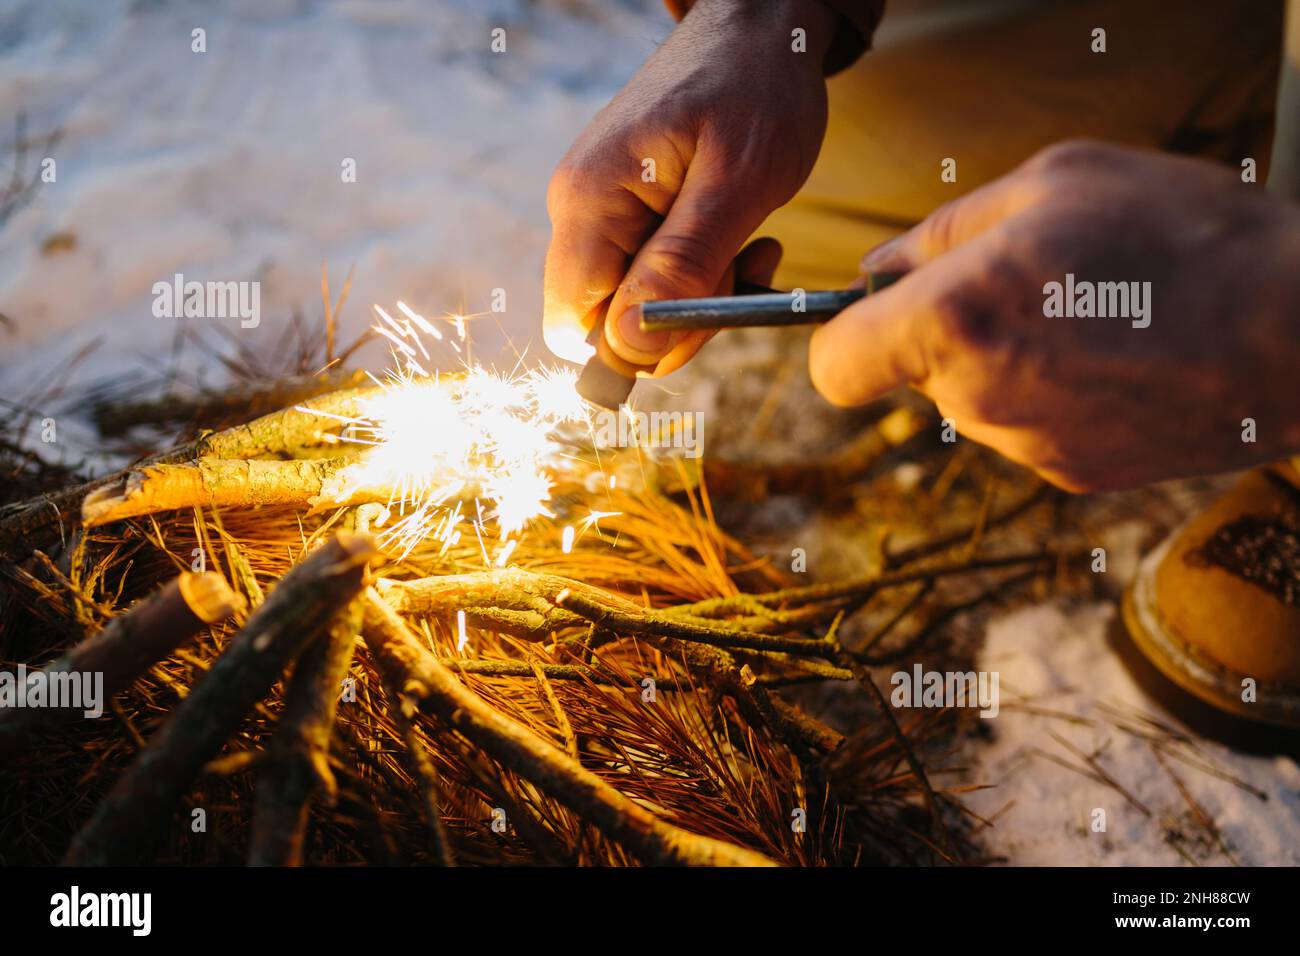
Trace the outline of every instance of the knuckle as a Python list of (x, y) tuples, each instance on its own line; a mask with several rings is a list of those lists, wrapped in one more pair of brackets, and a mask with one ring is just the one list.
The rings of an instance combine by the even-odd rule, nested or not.
[(948, 200), (935, 209), (925, 221), (925, 228), (921, 230), (918, 238), (922, 247), (921, 253), (926, 256), (932, 256), (951, 248), (956, 244), (957, 228), (960, 206), (960, 200)]
[(553, 218), (572, 206), (575, 200), (583, 196), (588, 185), (593, 179), (589, 171), (582, 162), (566, 159), (554, 170), (548, 184), (546, 197), (548, 214)]
[(661, 280), (665, 290), (671, 290), (673, 294), (684, 293), (704, 295), (711, 294), (723, 269), (715, 243), (700, 235), (680, 233), (655, 236), (645, 258), (645, 265), (650, 272)]
[(1080, 138), (1062, 141), (1043, 148), (1030, 159), (1027, 166), (1039, 171), (1052, 172), (1065, 172), (1081, 169), (1094, 168), (1107, 162), (1114, 152), (1114, 147), (1100, 141)]

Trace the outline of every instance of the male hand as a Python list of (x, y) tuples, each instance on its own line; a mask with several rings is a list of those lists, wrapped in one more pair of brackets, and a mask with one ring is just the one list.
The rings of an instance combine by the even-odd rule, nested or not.
[[(821, 64), (836, 20), (817, 0), (770, 0), (761, 4), (724, 0), (700, 0), (627, 86), (600, 112), (564, 157), (550, 183), (547, 203), (554, 231), (545, 266), (544, 339), (553, 353), (571, 361), (584, 362), (594, 351), (586, 338), (603, 313), (605, 338), (620, 359), (665, 374), (683, 364), (708, 339), (708, 333), (642, 333), (637, 306), (641, 301), (731, 293), (733, 277), (768, 283), (781, 252), (774, 240), (758, 240), (734, 263), (744, 241), (772, 211), (790, 199), (810, 173), (826, 127), (826, 94)], [(807, 30), (807, 52), (793, 52), (791, 32), (796, 26)]]
[[(959, 432), (1031, 467), (1062, 488), (1076, 491), (1132, 487), (1164, 479), (1240, 468), (1300, 451), (1300, 208), (1207, 162), (1085, 142), (1052, 146), (1002, 178), (942, 207), (916, 228), (865, 257), (863, 270), (911, 272), (890, 288), (860, 301), (813, 334), (810, 357), (811, 379), (824, 396), (838, 405), (857, 405), (907, 383), (929, 395)], [(1067, 272), (1078, 282), (1150, 282), (1146, 318), (1045, 315), (1048, 283), (1066, 284)], [(1247, 417), (1256, 421), (1255, 442), (1245, 441)]]

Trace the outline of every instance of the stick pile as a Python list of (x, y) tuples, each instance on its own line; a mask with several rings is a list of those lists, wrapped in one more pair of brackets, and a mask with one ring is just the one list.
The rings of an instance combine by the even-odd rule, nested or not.
[[(111, 715), (85, 723), (53, 711), (0, 711), (0, 748), (15, 761), (0, 799), (0, 852), (7, 862), (248, 862), (260, 865), (312, 863), (797, 865), (970, 860), (957, 786), (941, 786), (931, 765), (951, 730), (950, 714), (894, 712), (871, 668), (900, 662), (955, 614), (1061, 572), (1063, 556), (1040, 548), (1010, 550), (986, 544), (990, 530), (1016, 522), (1044, 499), (1033, 489), (1000, 511), (989, 495), (966, 523), (901, 550), (884, 550), (874, 570), (850, 579), (799, 585), (721, 530), (713, 516), (710, 481), (740, 499), (824, 491), (828, 473), (839, 487), (864, 478), (880, 458), (918, 433), (895, 415), (825, 469), (714, 464), (691, 476), (677, 463), (636, 462), (642, 483), (568, 489), (553, 503), (558, 518), (539, 522), (522, 540), (510, 568), (486, 570), (471, 526), (450, 551), (422, 545), (398, 559), (377, 544), (361, 500), (323, 509), (320, 490), (344, 459), (325, 434), (346, 413), (366, 389), (360, 385), (197, 438), (116, 474), (0, 507), (0, 552), (6, 584), (0, 666), (57, 659), (50, 671), (103, 670)], [(854, 686), (865, 720), (847, 728), (800, 705), (810, 686)], [(605, 516), (569, 550), (561, 546), (561, 526), (597, 509)], [(930, 600), (953, 581), (979, 586), (959, 603)]]

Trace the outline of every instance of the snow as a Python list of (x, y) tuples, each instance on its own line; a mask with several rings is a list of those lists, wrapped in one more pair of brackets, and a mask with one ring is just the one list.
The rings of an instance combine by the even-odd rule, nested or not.
[[(990, 624), (979, 668), (1000, 673), (1002, 711), (993, 721), (993, 743), (982, 749), (980, 772), (999, 786), (972, 795), (966, 803), (986, 817), (1007, 806), (983, 839), (988, 850), (1021, 865), (1176, 865), (1187, 862), (1165, 838), (1171, 828), (1188, 835), (1188, 854), (1201, 865), (1231, 863), (1190, 818), (1189, 807), (1170, 774), (1159, 765), (1148, 742), (1113, 725), (1110, 714), (1147, 715), (1177, 726), (1137, 685), (1107, 642), (1107, 631), (1118, 613), (1112, 602), (1091, 602), (1075, 607), (1049, 605), (1021, 608)], [(1165, 760), (1220, 831), (1228, 851), (1243, 865), (1300, 865), (1300, 770), (1291, 758), (1251, 756), (1202, 740), (1176, 749), (1262, 791), (1264, 800), (1227, 780), (1173, 759)], [(1077, 766), (1083, 763), (1050, 734), (1054, 733), (1085, 754), (1104, 748), (1097, 760), (1102, 769), (1152, 813), (1145, 816), (1116, 790), (1043, 757), (1044, 751)], [(1052, 710), (1052, 717), (1018, 709), (1017, 700)], [(1094, 810), (1106, 811), (1106, 832), (1092, 830)], [(1089, 723), (1068, 723), (1061, 714)]]
[[(336, 291), (351, 266), (356, 276), (341, 338), (346, 341), (369, 323), (368, 304), (404, 300), (427, 314), (486, 311), (493, 288), (507, 289), (506, 314), (477, 322), (477, 356), (512, 363), (515, 348), (538, 355), (541, 268), (548, 232), (544, 191), (551, 170), (575, 134), (633, 72), (672, 26), (657, 0), (234, 0), (224, 3), (171, 0), (15, 0), (0, 3), (0, 123), (24, 112), (33, 138), (58, 130), (57, 177), (0, 227), (0, 310), (14, 326), (0, 331), (0, 398), (28, 395), (88, 342), (105, 340), (83, 367), (89, 379), (140, 379), (170, 366), (175, 324), (151, 314), (152, 286), (178, 272), (193, 280), (260, 280), (262, 323), (254, 330), (220, 319), (240, 341), (268, 349), (294, 308), (318, 316), (320, 265), (327, 262)], [(999, 670), (1003, 699), (989, 742), (971, 740), (963, 757), (972, 780), (998, 784), (967, 799), (996, 825), (980, 835), (987, 852), (1015, 864), (1185, 863), (1165, 836), (1172, 827), (1195, 833), (1184, 798), (1147, 743), (1113, 725), (1113, 709), (1167, 716), (1133, 681), (1107, 643), (1117, 606), (1110, 600), (1081, 604), (1050, 603), (1014, 611), (991, 622), (978, 667)], [(1220, 829), (1230, 852), (1243, 864), (1300, 864), (1300, 771), (1289, 758), (1253, 757), (1200, 740), (1207, 762), (1263, 791), (1268, 800), (1172, 759), (1168, 763)], [(676, 376), (662, 395), (689, 396), (687, 408), (714, 408), (720, 387), (752, 390), (755, 407), (767, 388), (751, 380), (778, 367), (778, 337), (732, 337), (730, 354), (708, 348), (693, 375)], [(1153, 814), (1147, 818), (1116, 792), (1042, 756), (1079, 763), (1051, 732), (1087, 753), (1109, 741), (1098, 762)], [(1140, 531), (1117, 529), (1110, 572), (1121, 585), (1136, 563)], [(179, 354), (178, 368), (195, 380), (220, 380), (212, 358), (191, 347)], [(825, 427), (811, 413), (772, 434), (824, 437)], [(497, 25), (507, 29), (507, 55), (491, 54), (488, 35)], [(1227, 862), (1215, 847), (1187, 846), (1196, 862)], [(41, 251), (48, 238), (66, 233), (76, 238), (72, 249)], [(804, 400), (809, 386), (796, 374), (784, 394)], [(190, 51), (194, 28), (206, 29), (207, 53)], [(1057, 713), (1050, 717), (1018, 708), (1016, 696)], [(1089, 829), (1095, 808), (1106, 809), (1106, 833)], [(341, 163), (356, 160), (357, 182), (342, 182)], [(0, 150), (10, 151), (9, 130), (0, 124)]]
[[(479, 328), (474, 340), (487, 358), (513, 359), (504, 338), (539, 349), (540, 275), (548, 230), (544, 190), (551, 170), (573, 137), (671, 27), (658, 3), (378, 0), (236, 0), (226, 3), (47, 0), (0, 7), (0, 118), (26, 112), (31, 135), (60, 129), (56, 178), (0, 230), (0, 304), (15, 324), (0, 365), (0, 395), (20, 394), (87, 342), (112, 330), (114, 342), (100, 346), (86, 368), (94, 375), (109, 375), (162, 359), (174, 328), (151, 313), (151, 285), (178, 272), (193, 280), (261, 280), (263, 323), (243, 341), (270, 343), (295, 306), (318, 316), (320, 266), (329, 264), (336, 290), (351, 266), (357, 274), (344, 324), (354, 335), (366, 326), (368, 303), (403, 299), (419, 310), (485, 312), (494, 288), (508, 292), (500, 329)], [(77, 239), (71, 251), (42, 255), (43, 240), (66, 231)], [(489, 51), (491, 29), (506, 29), (506, 54)], [(191, 52), (191, 30), (206, 29), (207, 53)], [(342, 162), (356, 160), (357, 182), (343, 182)], [(180, 367), (202, 372), (203, 356), (188, 355)]]

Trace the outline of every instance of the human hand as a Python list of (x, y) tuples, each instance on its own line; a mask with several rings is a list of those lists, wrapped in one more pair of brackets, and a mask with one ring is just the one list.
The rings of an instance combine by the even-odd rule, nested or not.
[[(742, 261), (735, 261), (745, 240), (773, 210), (790, 199), (810, 173), (826, 127), (826, 95), (821, 63), (836, 20), (817, 0), (772, 0), (762, 5), (725, 0), (698, 0), (689, 14), (635, 76), (579, 137), (552, 176), (547, 203), (554, 231), (545, 266), (544, 338), (552, 353), (582, 363), (594, 352), (587, 336), (602, 318), (606, 342), (619, 360), (666, 375), (689, 359), (712, 333), (642, 333), (637, 304), (645, 300), (730, 294), (733, 276), (768, 282), (780, 250), (771, 240), (751, 247)], [(807, 30), (807, 53), (791, 51), (791, 30), (798, 26)]]
[[(899, 385), (912, 384), (932, 398), (959, 432), (1031, 467), (1057, 485), (1072, 491), (1125, 488), (1174, 477), (1231, 470), (1295, 453), (1300, 442), (1300, 208), (1207, 162), (1087, 142), (1071, 142), (1044, 150), (1010, 174), (942, 207), (912, 230), (866, 256), (863, 270), (911, 272), (896, 284), (853, 305), (813, 334), (809, 369), (818, 391), (837, 405), (859, 405)], [(1085, 317), (1051, 311), (1066, 302), (1067, 272), (1078, 296), (1088, 284), (1112, 305), (1124, 305), (1118, 286), (1112, 299), (1104, 283), (1121, 283), (1131, 295), (1126, 317)], [(1256, 421), (1256, 441), (1242, 439), (1245, 418)]]

